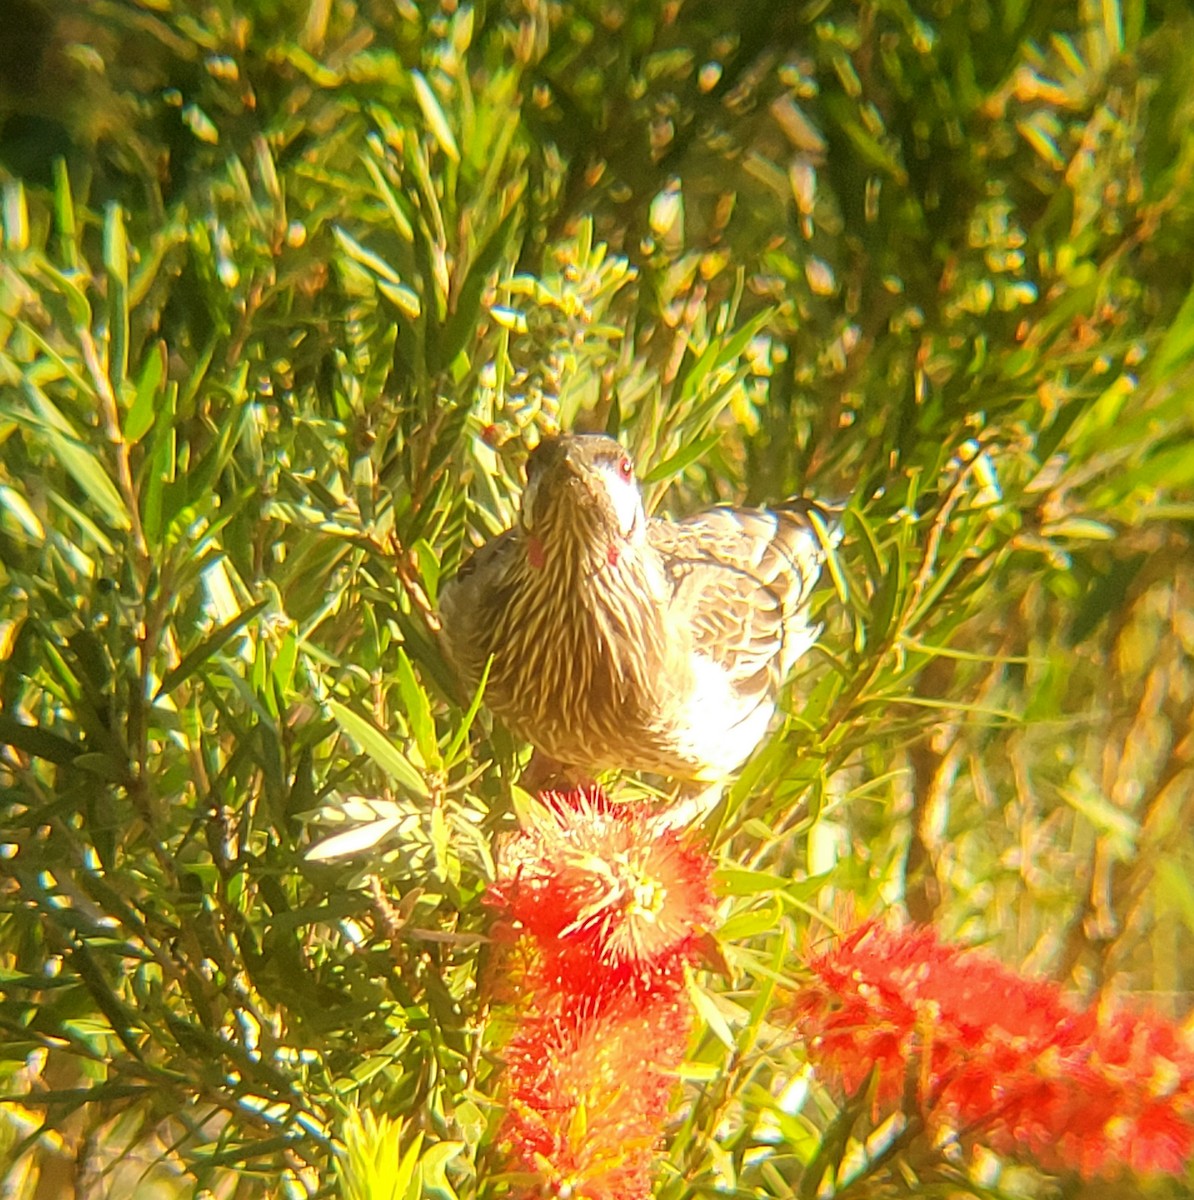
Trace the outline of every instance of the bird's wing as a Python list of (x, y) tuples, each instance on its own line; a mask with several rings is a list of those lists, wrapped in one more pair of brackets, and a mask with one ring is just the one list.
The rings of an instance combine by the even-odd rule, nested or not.
[[(446, 648), (454, 666), (467, 688), (472, 689), (478, 684), (492, 650), (496, 614), (504, 609), (509, 600), (508, 590), (513, 584), (514, 572), (502, 567), (520, 551), (522, 533), (515, 527), (482, 545), (467, 558), (453, 577), (440, 590), (438, 607)], [(510, 581), (509, 585), (494, 584), (501, 580)]]
[(723, 667), (744, 702), (762, 702), (775, 689), (818, 634), (802, 611), (819, 576), (826, 555), (808, 516), (809, 503), (797, 501), (770, 511), (716, 508), (678, 522), (655, 519), (648, 526), (649, 539), (660, 554), (672, 591), (672, 615), (692, 630), (696, 650)]

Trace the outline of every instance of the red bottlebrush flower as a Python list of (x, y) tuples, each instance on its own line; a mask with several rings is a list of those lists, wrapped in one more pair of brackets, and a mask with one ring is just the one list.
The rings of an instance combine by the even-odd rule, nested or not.
[(684, 844), (676, 831), (658, 829), (646, 804), (612, 804), (597, 787), (564, 793), (544, 793), (528, 827), (510, 841), (500, 859), (498, 880), (489, 894), (513, 923), (534, 938), (543, 956), (544, 971), (551, 986), (580, 995), (607, 994), (625, 985), (640, 986), (673, 972), (678, 964), (693, 957), (699, 936), (712, 917), (711, 859)]
[(596, 787), (562, 793), (544, 793), (520, 832), (504, 846), (490, 899), (501, 912), (499, 928), (517, 935), (509, 960), (521, 963), (523, 994), (516, 1003), (519, 1024), (506, 1049), (509, 1102), (504, 1131), (515, 1160), (536, 1176), (537, 1191), (577, 1200), (644, 1200), (650, 1194), (654, 1160), (692, 1019), (682, 976), (713, 913), (710, 858), (682, 843), (679, 833), (657, 829), (647, 805), (613, 804)]
[(1180, 1173), (1194, 1150), (1194, 1046), (1180, 1028), (1158, 1016), (1073, 1009), (1055, 985), (1023, 979), (983, 954), (941, 944), (929, 929), (888, 930), (867, 925), (809, 962), (815, 979), (797, 995), (795, 1008), (811, 1061), (853, 1092), (876, 1072), (876, 1104), (889, 1105), (909, 1096), (931, 1125), (957, 1132), (1006, 1155), (1027, 1154), (1044, 1167), (1078, 1172), (1088, 1178), (1124, 1170)]
[(522, 1025), (506, 1050), (509, 1103), (504, 1131), (521, 1163), (546, 1186), (537, 1192), (578, 1200), (643, 1200), (650, 1195), (655, 1155), (691, 1022), (691, 1012), (677, 979), (647, 993), (626, 991), (603, 1004), (555, 994)]

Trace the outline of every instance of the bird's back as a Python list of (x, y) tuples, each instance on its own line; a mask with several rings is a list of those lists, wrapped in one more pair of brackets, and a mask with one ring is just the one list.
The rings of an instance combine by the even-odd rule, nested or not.
[(807, 618), (807, 604), (825, 561), (825, 550), (809, 515), (816, 507), (802, 500), (770, 510), (715, 508), (678, 522), (655, 518), (648, 527), (651, 544), (659, 554), (671, 589), (669, 624), (690, 631), (696, 686), (684, 716), (675, 722), (686, 743), (709, 761), (700, 777), (714, 779), (735, 769), (762, 738), (773, 714), (777, 692), (797, 660), (812, 646), (819, 631)]

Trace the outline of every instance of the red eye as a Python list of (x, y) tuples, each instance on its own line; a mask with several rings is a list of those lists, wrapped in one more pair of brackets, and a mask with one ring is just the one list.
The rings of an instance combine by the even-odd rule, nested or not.
[(629, 457), (623, 457), (618, 464), (618, 471), (622, 479), (629, 482), (633, 477), (633, 464)]

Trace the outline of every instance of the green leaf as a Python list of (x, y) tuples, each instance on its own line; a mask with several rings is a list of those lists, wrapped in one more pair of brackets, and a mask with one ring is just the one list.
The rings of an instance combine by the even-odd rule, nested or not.
[(177, 666), (167, 673), (154, 696), (155, 702), (191, 677), (200, 667), (220, 651), (265, 606), (266, 601), (261, 599), (218, 628), (184, 656)]
[(12, 746), (25, 753), (61, 765), (68, 765), (80, 754), (82, 747), (58, 735), (34, 725), (24, 724), (5, 714), (0, 714), (0, 743)]
[(861, 535), (856, 544), (863, 557), (872, 589), (876, 589), (881, 585), (884, 573), (881, 563), (882, 557), (878, 542), (869, 521), (862, 513), (850, 507), (846, 513), (856, 531)]
[(446, 156), (455, 163), (460, 161), (460, 154), (456, 141), (442, 109), (434, 93), (421, 72), (414, 70), (411, 74), (416, 99), (431, 132)]
[(23, 182), (18, 179), (10, 179), (5, 181), (3, 188), (3, 240), (5, 248), (16, 251), (27, 251), (29, 244), (29, 222), (27, 200)]
[(163, 530), (164, 508), (164, 490), (175, 478), (177, 455), (176, 444), (177, 438), (174, 422), (177, 405), (178, 383), (171, 380), (166, 389), (158, 418), (154, 420), (141, 487), (142, 522), (146, 537), (151, 545), (159, 544)]
[(333, 88), (338, 86), (344, 81), (341, 73), (322, 64), (308, 52), (299, 46), (292, 43), (286, 43), (276, 49), (276, 54), (294, 67), (315, 85), (322, 88)]
[(726, 919), (717, 929), (718, 939), (723, 942), (736, 942), (773, 932), (777, 927), (782, 917), (783, 910), (778, 901), (768, 905), (736, 913)]
[(437, 1192), (451, 1200), (455, 1198), (456, 1194), (447, 1178), (446, 1171), (447, 1164), (464, 1150), (465, 1142), (445, 1140), (431, 1145), (423, 1155), (420, 1164), (423, 1189)]
[(1060, 789), (1061, 797), (1086, 819), (1101, 835), (1105, 835), (1124, 846), (1134, 845), (1140, 833), (1139, 822), (1128, 812), (1120, 808), (1098, 790), (1093, 781), (1078, 773), (1073, 777), (1069, 786)]
[(687, 993), (698, 1014), (714, 1035), (732, 1052), (735, 1048), (735, 1039), (732, 1029), (712, 995), (699, 985), (690, 973), (686, 972)]
[[(383, 174), (381, 168), (371, 154), (362, 154), (362, 161), (390, 214), (392, 223), (403, 240), (409, 243), (414, 241), (414, 231), (409, 219), (401, 203)], [(385, 153), (379, 147), (379, 153)]]
[(824, 554), (825, 565), (831, 577), (839, 599), (843, 606), (849, 604), (850, 590), (838, 558), (836, 547), (840, 540), (840, 530), (831, 530), (817, 510), (809, 510), (808, 518), (814, 529), (815, 534)]
[(724, 867), (717, 870), (714, 877), (719, 892), (726, 895), (748, 896), (762, 894), (770, 894), (782, 889), (785, 881), (770, 873), (736, 867)]
[(402, 815), (391, 815), (361, 824), (322, 840), (309, 849), (305, 856), (308, 861), (328, 861), (353, 855), (374, 847), (405, 820)]
[(337, 701), (329, 699), (326, 705), (337, 723), (383, 771), (404, 787), (424, 798), (429, 798), (430, 794), (426, 783), (420, 774), (410, 762), (392, 743), (387, 735), (366, 719)]
[(905, 588), (905, 567), (901, 543), (896, 541), (880, 587), (872, 599), (872, 619), (866, 630), (868, 645), (875, 646), (888, 637), (898, 601)]
[(1187, 294), (1178, 312), (1169, 323), (1164, 336), (1151, 361), (1149, 368), (1149, 376), (1158, 383), (1164, 383), (1180, 367), (1187, 363), (1194, 354), (1194, 288)]
[(685, 446), (647, 472), (642, 481), (646, 485), (657, 483), (681, 473), (691, 464), (701, 459), (707, 452), (724, 439), (724, 432), (717, 430), (706, 434)]
[(1184, 865), (1173, 859), (1163, 859), (1157, 863), (1157, 882), (1161, 893), (1171, 909), (1178, 913), (1188, 932), (1194, 933), (1194, 882), (1188, 864)]
[(15, 417), (35, 430), (82, 490), (101, 512), (111, 526), (120, 530), (131, 529), (130, 517), (121, 495), (88, 444), (79, 439), (71, 425), (47, 396), (33, 384), (25, 383), (25, 391), (37, 414), (36, 420), (14, 412)]
[(103, 255), (108, 287), (108, 333), (109, 341), (108, 370), (112, 388), (118, 398), (121, 394), (128, 367), (129, 314), (128, 307), (128, 246), (123, 211), (119, 204), (109, 203), (105, 212)]
[(431, 544), (425, 538), (420, 538), (412, 545), (411, 549), (418, 563), (419, 575), (429, 601), (433, 607), (437, 606), (441, 567), (439, 558)]
[(420, 298), (413, 288), (401, 283), (395, 284), (380, 278), (377, 282), (378, 291), (395, 305), (403, 316), (412, 321), (416, 321), (422, 314), (422, 307)]
[(79, 249), (76, 217), (68, 170), (65, 159), (57, 158), (54, 165), (55, 205), (55, 218), (59, 239), (59, 250), (62, 261), (69, 270), (77, 270), (79, 266)]
[(77, 328), (83, 329), (90, 326), (92, 315), (91, 307), (84, 288), (85, 276), (65, 273), (58, 270), (50, 263), (44, 261), (39, 264), (38, 270), (39, 274), (46, 277), (64, 298), (71, 318)]
[(400, 646), (396, 651), (397, 663), (397, 678), (407, 720), (424, 763), (430, 769), (439, 770), (442, 765), (436, 738), (436, 730), (429, 699), (417, 679), (409, 657)]
[(492, 655), (486, 663), (480, 680), (467, 710), (456, 733), (444, 755), (444, 759), (450, 767), (455, 765), (466, 742), (473, 723), (482, 705), (484, 693), (493, 661)]
[(1194, 440), (1185, 440), (1181, 443), (1169, 447), (1154, 454), (1138, 467), (1116, 482), (1121, 486), (1147, 486), (1165, 492), (1186, 487), (1194, 483)]
[(456, 297), (455, 308), (443, 330), (439, 361), (444, 365), (450, 364), (468, 345), (470, 339), (485, 314), (480, 301), (507, 248), (517, 224), (522, 218), (521, 210), (515, 205), (493, 231), (470, 265), (467, 276)]
[(169, 530), (187, 508), (196, 504), (210, 506), (213, 500), (212, 491), (216, 481), (231, 459), (245, 424), (251, 417), (250, 405), (243, 403), (248, 363), (243, 363), (231, 383), (231, 414), (221, 423), (216, 441), (186, 474), (177, 478), (173, 486), (164, 490), (162, 512), (163, 529)]
[(398, 272), (379, 255), (365, 247), (342, 228), (337, 226), (333, 228), (334, 237), (341, 248), (350, 258), (378, 277), (394, 285), (401, 285), (402, 281)]
[(45, 539), (45, 528), (22, 494), (5, 484), (0, 484), (0, 513), (5, 513), (10, 515), (18, 528), (32, 541), (39, 543)]
[(148, 348), (137, 385), (135, 399), (125, 419), (123, 432), (127, 442), (136, 443), (152, 427), (156, 413), (158, 395), (166, 370), (167, 349), (164, 341), (159, 340)]
[(431, 812), (430, 831), (435, 867), (435, 875), (440, 879), (446, 881), (454, 878), (455, 857), (452, 852), (449, 826), (442, 807), (437, 805)]
[(753, 337), (757, 335), (771, 315), (771, 310), (764, 310), (747, 322), (734, 336), (727, 340), (712, 338), (685, 376), (681, 385), (677, 402), (677, 411), (684, 412), (701, 390), (710, 374), (717, 369), (737, 359)]
[(37, 329), (27, 322), (20, 322), (20, 327), (43, 354), (48, 358), (61, 370), (63, 377), (67, 378), (78, 390), (81, 395), (92, 398), (96, 395), (93, 381), (82, 373), (74, 361), (69, 360), (54, 346), (45, 339)]

